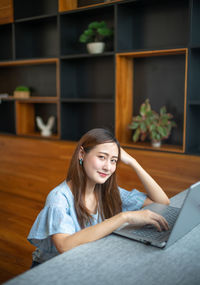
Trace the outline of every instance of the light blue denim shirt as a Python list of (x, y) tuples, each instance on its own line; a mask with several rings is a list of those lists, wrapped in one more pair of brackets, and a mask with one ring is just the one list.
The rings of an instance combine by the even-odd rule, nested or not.
[[(79, 231), (81, 229), (78, 222), (74, 206), (74, 198), (72, 193), (66, 181), (64, 181), (50, 192), (47, 197), (46, 201), (45, 206), (41, 211), (37, 217), (32, 227), (28, 236), (28, 241), (32, 244), (38, 248), (33, 252), (33, 260), (41, 263), (59, 254), (52, 241), (51, 236), (57, 233), (63, 233), (72, 234)], [(140, 210), (146, 198), (145, 194), (136, 190), (128, 191), (119, 187), (122, 203), (122, 211)], [(92, 226), (102, 221), (97, 212), (93, 217), (93, 221)]]

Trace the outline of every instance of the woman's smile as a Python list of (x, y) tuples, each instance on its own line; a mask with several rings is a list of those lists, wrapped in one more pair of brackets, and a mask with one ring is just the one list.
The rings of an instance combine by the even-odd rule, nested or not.
[(107, 177), (108, 177), (109, 174), (108, 174), (101, 172), (97, 171), (100, 176), (104, 178)]

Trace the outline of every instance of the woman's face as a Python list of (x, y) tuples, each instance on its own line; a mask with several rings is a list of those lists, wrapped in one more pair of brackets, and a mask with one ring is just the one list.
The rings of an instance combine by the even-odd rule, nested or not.
[(87, 182), (91, 184), (97, 184), (95, 183), (101, 184), (105, 183), (108, 178), (113, 174), (116, 169), (116, 166), (118, 159), (119, 154), (117, 144), (113, 142), (109, 143), (99, 144), (90, 151), (87, 153), (83, 152), (83, 166), (85, 170), (87, 177), (88, 181)]

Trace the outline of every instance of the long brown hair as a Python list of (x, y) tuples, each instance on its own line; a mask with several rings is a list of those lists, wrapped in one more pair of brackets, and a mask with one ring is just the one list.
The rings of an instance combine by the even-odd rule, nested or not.
[[(79, 153), (82, 146), (86, 153), (90, 152), (94, 147), (100, 144), (112, 142), (116, 143), (118, 150), (118, 155), (120, 159), (120, 147), (119, 143), (109, 130), (98, 128), (91, 130), (82, 136), (75, 150), (71, 160), (66, 181), (70, 181), (72, 186), (72, 192), (74, 196), (74, 204), (77, 216), (77, 218), (81, 228), (84, 228), (88, 223), (91, 224), (92, 222), (92, 216), (86, 207), (84, 202), (86, 186), (87, 176), (82, 165), (80, 165), (79, 160)], [(98, 213), (101, 217), (102, 220), (109, 218), (121, 212), (122, 208), (122, 204), (116, 180), (116, 170), (108, 179), (104, 184), (96, 184), (94, 193), (95, 193), (96, 198), (98, 206)]]

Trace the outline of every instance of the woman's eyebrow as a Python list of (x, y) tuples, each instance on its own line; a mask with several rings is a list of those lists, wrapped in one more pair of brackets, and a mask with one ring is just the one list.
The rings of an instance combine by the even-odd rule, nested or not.
[[(107, 156), (109, 156), (109, 154), (105, 152), (99, 152), (99, 154), (103, 154)], [(112, 158), (117, 158), (118, 160), (118, 156), (112, 156)]]

